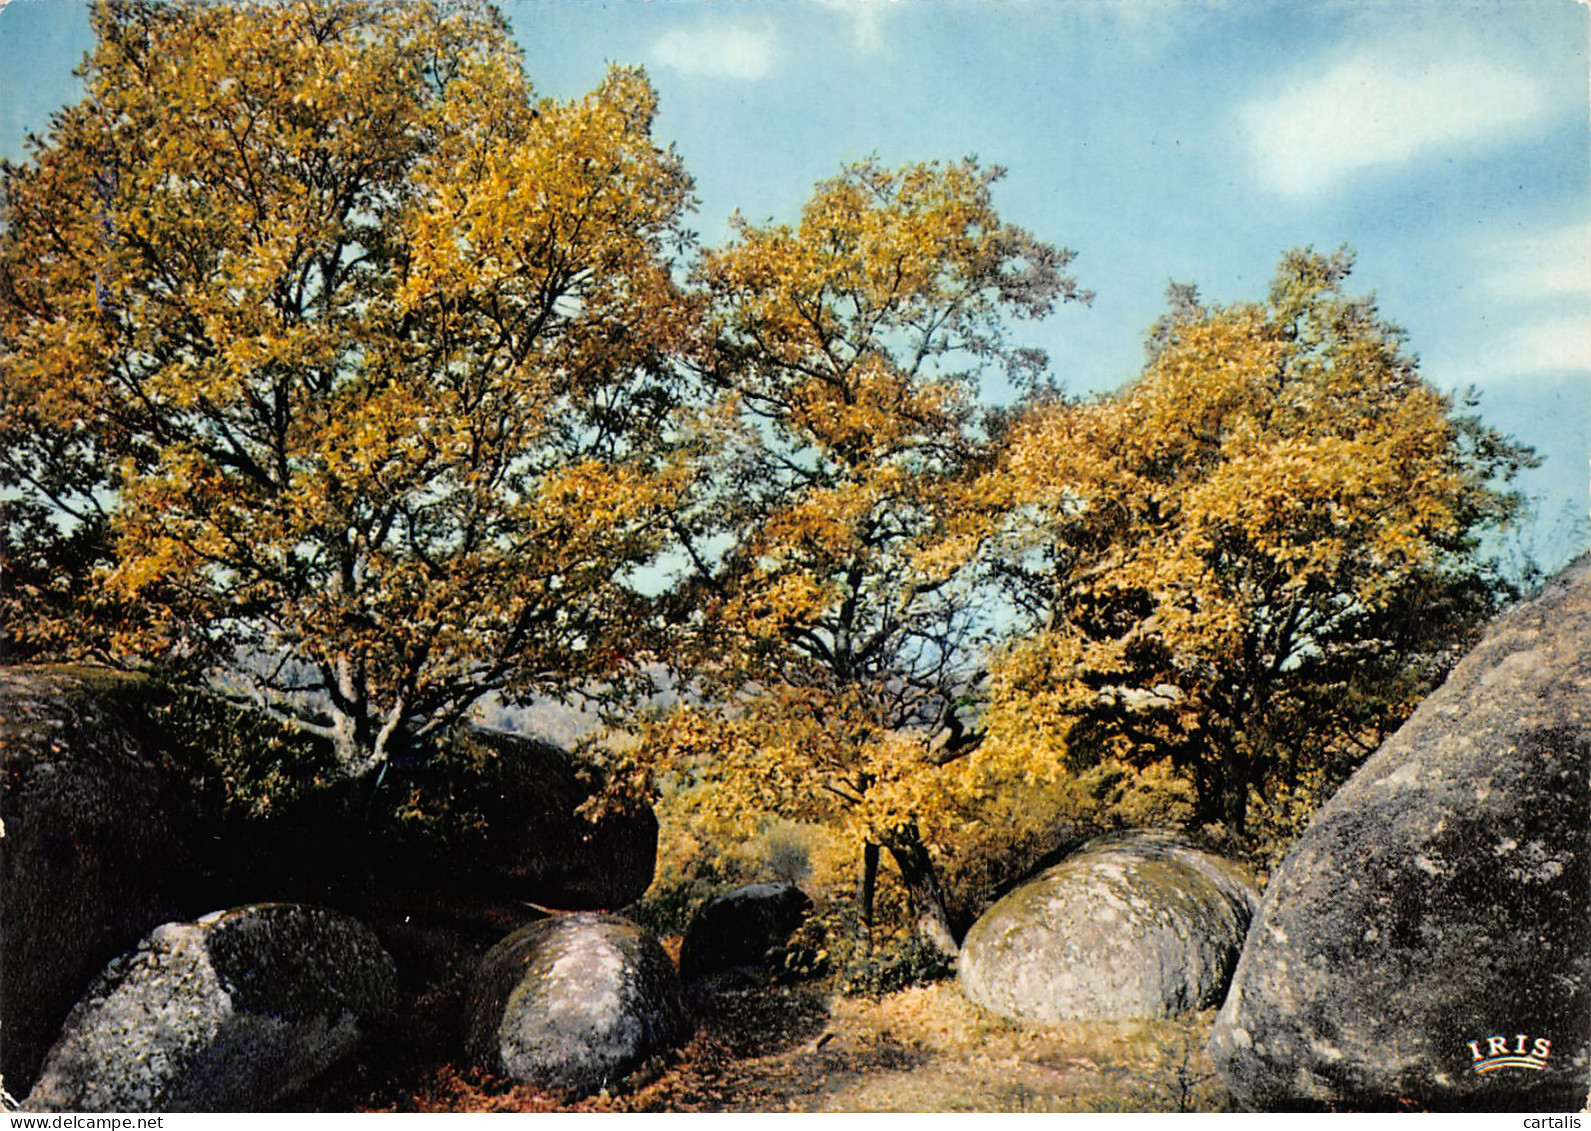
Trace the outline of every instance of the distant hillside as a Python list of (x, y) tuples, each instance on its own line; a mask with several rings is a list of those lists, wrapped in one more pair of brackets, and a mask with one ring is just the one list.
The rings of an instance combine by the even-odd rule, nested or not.
[[(569, 748), (584, 740), (600, 735), (604, 728), (598, 713), (588, 704), (536, 697), (523, 704), (507, 704), (494, 694), (482, 700), (474, 712), (473, 721), (478, 725), (533, 737)], [(669, 707), (679, 702), (680, 697), (668, 675), (659, 668), (648, 672), (657, 690), (645, 701), (648, 707)]]

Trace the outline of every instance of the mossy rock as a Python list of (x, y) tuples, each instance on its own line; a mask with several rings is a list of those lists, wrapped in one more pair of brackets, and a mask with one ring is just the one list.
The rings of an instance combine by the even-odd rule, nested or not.
[(786, 944), (812, 909), (811, 899), (794, 884), (770, 882), (740, 886), (706, 902), (693, 917), (683, 937), (680, 953), (680, 974), (688, 980), (699, 979), (740, 966), (762, 965), (772, 951)]
[(0, 1072), (11, 1090), (25, 1092), (72, 1005), (96, 973), (158, 924), (182, 916), (199, 872), (197, 845), (202, 835), (189, 805), (186, 777), (162, 741), (155, 718), (165, 694), (147, 680), (82, 666), (0, 668), (0, 1015)]
[(384, 814), (374, 832), (379, 846), (371, 861), (380, 886), (422, 893), (427, 886), (441, 885), (451, 892), (468, 891), (487, 901), (515, 900), (563, 911), (620, 909), (639, 899), (653, 881), (659, 826), (652, 808), (636, 798), (589, 818), (583, 808), (606, 785), (602, 768), (555, 745), (521, 735), (473, 727), (454, 735), (422, 763), (392, 768), (377, 800)]
[(1259, 897), (1242, 869), (1162, 832), (1145, 831), (1098, 840), (1019, 887), (994, 904), (968, 931), (958, 959), (959, 985), (969, 999), (1002, 1016), (1036, 1025), (1074, 1019), (1102, 1020), (1168, 1017), (1220, 1004)]
[[(1211, 1053), (1232, 1095), (1244, 1106), (1269, 1110), (1422, 1108), (1439, 1111), (1563, 1111), (1579, 1109), (1591, 1084), (1591, 663), (1591, 556), (1584, 556), (1548, 584), (1539, 596), (1500, 617), (1449, 677), (1322, 808), (1282, 861), (1269, 887), (1211, 1039)], [(1549, 1050), (1537, 1063), (1486, 1064), (1495, 1036), (1511, 1051)]]
[(492, 943), (539, 912), (532, 907), (610, 908), (636, 900), (652, 880), (658, 824), (649, 806), (616, 804), (591, 821), (581, 809), (604, 785), (600, 768), (558, 748), (523, 737), (478, 730), (461, 735), (423, 761), (416, 750), (376, 782), (343, 779), (327, 744), (289, 732), (280, 722), (197, 689), (174, 689), (150, 678), (88, 666), (0, 667), (0, 1073), (15, 1094), (28, 1090), (70, 1010), (94, 976), (160, 924), (187, 920), (211, 908), (277, 902), (341, 907), (375, 927), (404, 964), (405, 987), (425, 996), (439, 980), (453, 985)]
[(677, 974), (656, 940), (640, 926), (615, 914), (577, 913), (536, 922), (514, 933), (491, 950), (482, 961), (471, 991), (466, 1046), (472, 1064), (490, 1073), (510, 1077), (575, 1099), (619, 1082), (651, 1056), (684, 1042), (692, 1029)]
[(71, 1013), (26, 1103), (34, 1111), (124, 1111), (157, 1112), (261, 1110), (282, 1103), (355, 1048), (365, 1034), (393, 1011), (395, 1000), (393, 963), (372, 934), (355, 920), (332, 911), (286, 904), (243, 907), (157, 928), (133, 951), (111, 963)]

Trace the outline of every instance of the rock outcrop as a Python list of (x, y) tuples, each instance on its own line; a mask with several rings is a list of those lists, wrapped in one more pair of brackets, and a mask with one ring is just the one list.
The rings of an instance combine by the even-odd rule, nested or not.
[(164, 755), (151, 718), (151, 690), (144, 681), (90, 668), (0, 668), (0, 955), (0, 1073), (11, 1090), (25, 1093), (70, 1009), (97, 972), (159, 924), (179, 916), (194, 865), (181, 776)]
[(1269, 889), (1209, 1044), (1231, 1094), (1252, 1108), (1285, 1109), (1573, 1110), (1584, 1100), (1591, 1077), (1591, 583), (1591, 557), (1584, 557), (1552, 581), (1538, 597), (1501, 617), (1446, 681), (1321, 810), (1281, 864)]
[(811, 900), (794, 884), (773, 882), (748, 885), (734, 889), (708, 901), (693, 916), (684, 935), (680, 951), (680, 974), (689, 981), (737, 967), (762, 965), (771, 951), (787, 942), (812, 908)]
[(281, 1103), (349, 1052), (394, 1006), (394, 972), (391, 960), (368, 930), (344, 915), (296, 905), (274, 904), (243, 907), (157, 928), (135, 950), (111, 963), (71, 1013), (26, 1103), (34, 1111), (157, 1112), (261, 1110)]
[(684, 1041), (691, 1029), (678, 977), (658, 943), (637, 924), (615, 915), (579, 913), (538, 921), (509, 936), (484, 956), (472, 989), (465, 1047), (473, 1064), (491, 1073), (505, 1075), (572, 1098), (588, 1095), (621, 1080), (650, 1057)]
[(1219, 1004), (1240, 951), (1258, 897), (1240, 868), (1164, 833), (1147, 831), (1096, 840), (997, 901), (968, 931), (958, 959), (958, 981), (966, 997), (998, 1014), (1024, 1022), (1047, 1024), (1069, 1019), (1118, 1019), (1164, 1017)]
[[(504, 935), (551, 908), (607, 909), (634, 902), (652, 881), (658, 825), (649, 806), (606, 793), (601, 767), (562, 750), (515, 734), (475, 730), (428, 756), (405, 750), (377, 783), (339, 779), (328, 746), (290, 734), (271, 720), (206, 695), (95, 667), (0, 667), (0, 1077), (11, 1093), (26, 1093), (66, 1019), (95, 975), (160, 925), (188, 920), (210, 908), (284, 902), (339, 908), (370, 925), (401, 964), (405, 994), (461, 1008), (464, 986), (481, 955)], [(606, 804), (593, 820), (584, 812), (599, 793)]]
[[(424, 821), (412, 822), (413, 834), (398, 826), (383, 848), (382, 869), (388, 879), (410, 884), (441, 883), (455, 893), (462, 885), (490, 900), (514, 899), (561, 910), (613, 910), (634, 903), (650, 885), (655, 871), (658, 825), (651, 807), (636, 803), (589, 820), (580, 809), (603, 785), (599, 768), (555, 746), (511, 733), (474, 728), (463, 741), (471, 758), (448, 757), (396, 773), (390, 791), (410, 791), (414, 809), (454, 823), (437, 834)], [(457, 822), (458, 815), (467, 815), (468, 825)]]

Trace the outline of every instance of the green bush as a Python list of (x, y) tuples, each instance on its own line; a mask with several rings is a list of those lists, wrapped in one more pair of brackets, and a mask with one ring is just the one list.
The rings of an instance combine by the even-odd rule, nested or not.
[(193, 781), (200, 798), (212, 812), (225, 817), (247, 819), (264, 817), (289, 809), (339, 782), (340, 776), (330, 744), (295, 731), (286, 724), (266, 714), (234, 706), (215, 694), (188, 687), (166, 687), (158, 697), (151, 715), (169, 745), (169, 753)]
[(657, 876), (641, 900), (627, 912), (643, 926), (662, 937), (683, 935), (697, 909), (714, 897), (750, 881), (735, 860), (711, 856), (692, 858), (685, 867), (671, 866), (661, 859)]

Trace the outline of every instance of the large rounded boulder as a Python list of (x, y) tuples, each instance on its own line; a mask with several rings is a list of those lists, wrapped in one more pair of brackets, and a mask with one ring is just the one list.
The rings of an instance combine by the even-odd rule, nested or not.
[[(636, 901), (651, 884), (655, 871), (658, 825), (653, 809), (634, 797), (609, 797), (602, 768), (557, 746), (510, 732), (471, 728), (423, 764), (396, 769), (385, 787), (389, 796), (401, 798), (400, 818), (383, 831), (376, 869), (382, 884), (419, 891), (439, 885), (453, 895), (465, 891), (490, 900), (517, 900), (560, 910), (616, 910)], [(599, 797), (611, 802), (592, 810)]]
[(1415, 1106), (1439, 1110), (1573, 1110), (1583, 1102), (1591, 1076), (1591, 589), (1591, 557), (1584, 557), (1551, 582), (1538, 597), (1501, 617), (1446, 681), (1319, 812), (1272, 879), (1209, 1046), (1231, 1094), (1248, 1107), (1266, 1109), (1377, 1109)]
[(695, 980), (737, 967), (760, 965), (799, 928), (812, 907), (811, 899), (794, 884), (769, 882), (742, 886), (709, 900), (693, 916), (687, 928), (680, 949), (680, 973), (686, 980)]
[(677, 973), (658, 943), (637, 924), (612, 914), (580, 913), (540, 920), (510, 935), (485, 955), (471, 989), (466, 1046), (472, 1063), (490, 1073), (508, 1076), (572, 1098), (588, 1095), (622, 1079), (649, 1058), (682, 1042), (691, 1030)]
[(1070, 1019), (1116, 1019), (1164, 1017), (1219, 1004), (1240, 951), (1258, 897), (1240, 868), (1163, 832), (1146, 831), (1098, 840), (1004, 896), (977, 920), (967, 934), (958, 961), (959, 985), (969, 999), (1000, 1015), (1027, 1023), (1048, 1024)]
[(367, 928), (341, 914), (294, 904), (247, 906), (157, 928), (135, 950), (111, 963), (72, 1011), (27, 1100), (29, 1110), (170, 1112), (259, 1110), (282, 1103), (355, 1048), (366, 1033), (392, 1010), (395, 996), (393, 963)]
[(182, 777), (163, 749), (152, 715), (155, 693), (146, 681), (88, 668), (0, 668), (0, 934), (0, 1073), (12, 1089), (26, 1090), (76, 999), (98, 971), (155, 927), (183, 914), (184, 892), (193, 879), (195, 831), (187, 809)]

